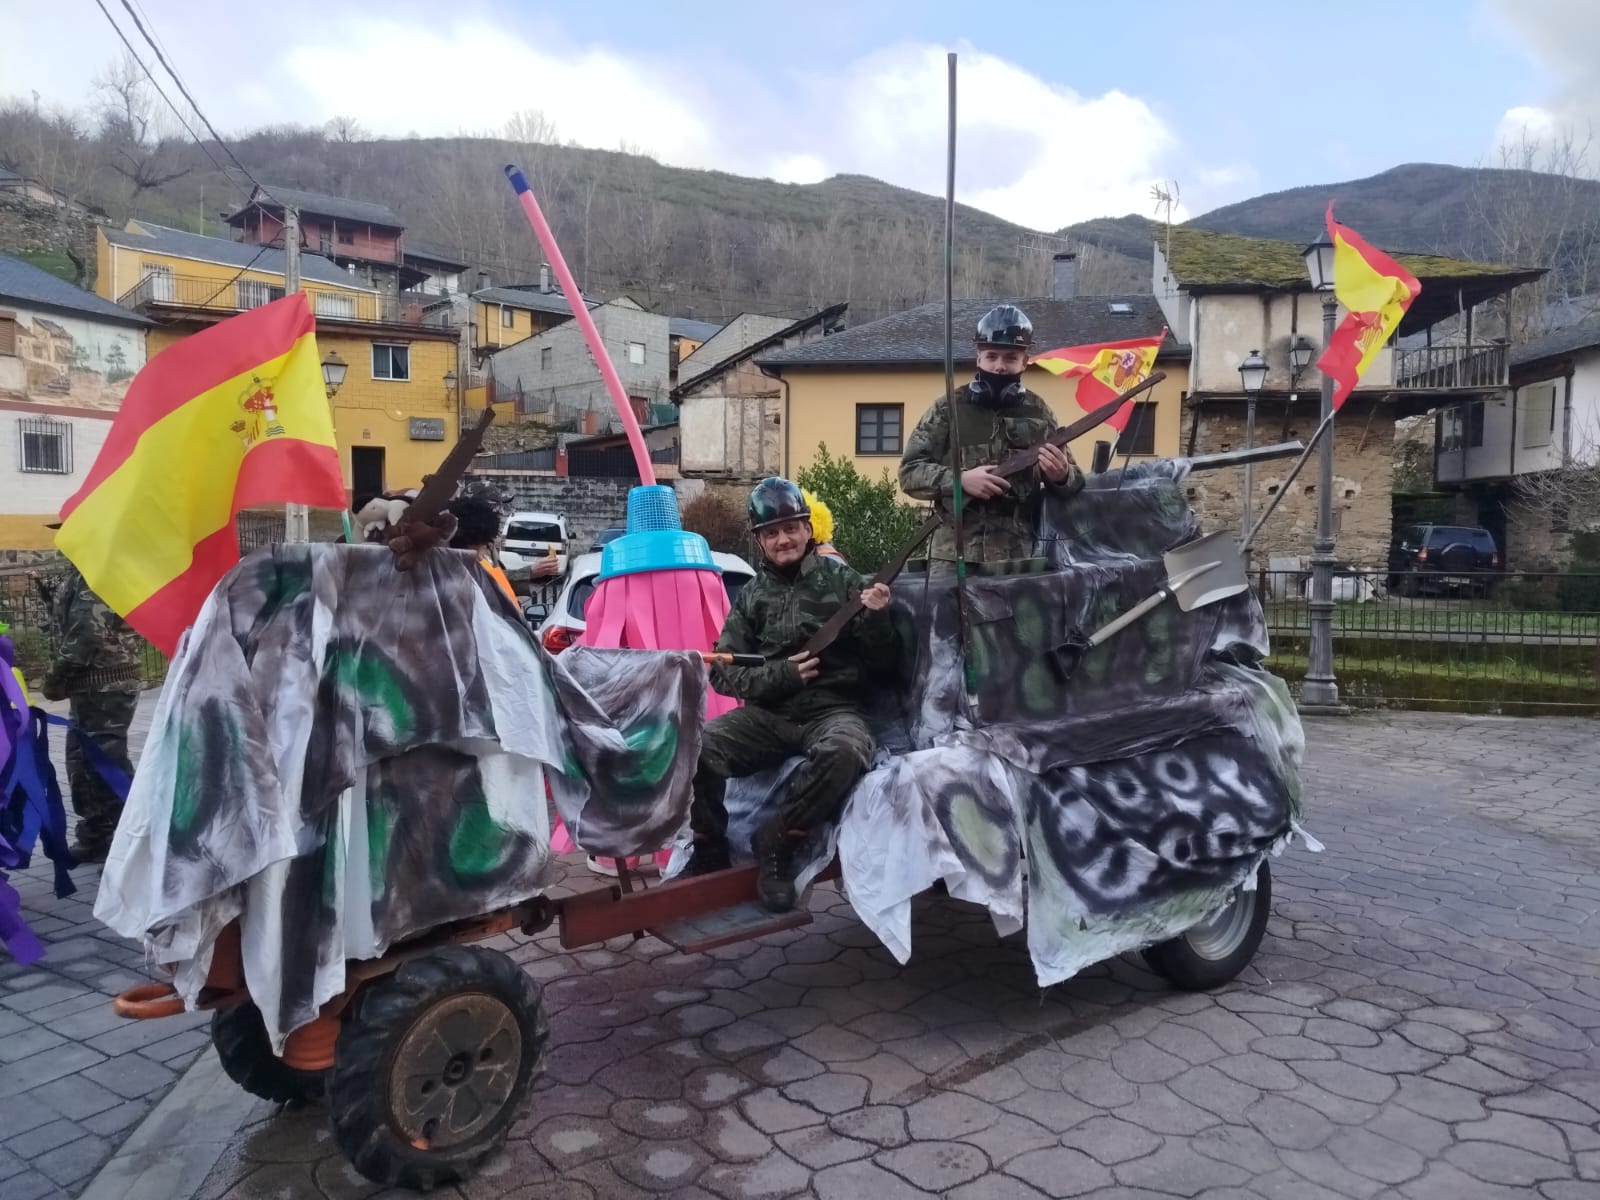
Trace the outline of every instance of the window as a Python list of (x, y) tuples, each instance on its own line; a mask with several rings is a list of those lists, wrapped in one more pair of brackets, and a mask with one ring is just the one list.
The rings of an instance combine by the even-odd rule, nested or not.
[(1155, 455), (1155, 429), (1159, 404), (1155, 402), (1136, 402), (1133, 406), (1127, 425), (1118, 438), (1114, 448), (1116, 453), (1124, 455)]
[(903, 405), (857, 405), (856, 455), (898, 455), (902, 453)]
[(164, 264), (145, 263), (143, 269), (143, 275), (140, 286), (141, 299), (145, 302), (172, 303), (176, 297), (175, 279), (171, 267)]
[(540, 364), (541, 370), (549, 370), (553, 368), (553, 347), (546, 346), (540, 349)]
[(1441, 426), (1439, 448), (1441, 452), (1457, 452), (1465, 449), (1482, 447), (1484, 443), (1484, 431), (1485, 411), (1483, 402), (1470, 402), (1446, 410), (1441, 416)]
[(1485, 403), (1480, 401), (1471, 403), (1468, 407), (1467, 416), (1467, 438), (1466, 443), (1469, 448), (1479, 448), (1484, 445), (1485, 423)]
[(515, 329), (515, 309), (502, 305), (500, 309), (500, 324), (503, 329)]
[(71, 424), (43, 418), (22, 418), (18, 422), (20, 471), (35, 473), (72, 474)]
[(355, 319), (357, 314), (355, 297), (347, 294), (319, 293), (314, 295), (314, 310), (316, 315), (332, 318)]
[(1109, 302), (1108, 307), (1110, 314), (1117, 315), (1131, 315), (1133, 312), (1133, 307), (1131, 303), (1125, 302)]
[(242, 310), (253, 309), (283, 298), (285, 292), (284, 287), (257, 280), (239, 280), (236, 285), (236, 305)]
[(628, 363), (635, 365), (642, 365), (646, 362), (645, 354), (646, 348), (644, 343), (630, 341), (626, 345)]
[(1552, 444), (1555, 420), (1555, 384), (1542, 384), (1524, 389), (1523, 407), (1519, 416), (1522, 431), (1521, 446), (1528, 449), (1547, 447)]
[(0, 313), (0, 356), (13, 356), (17, 355), (16, 342), (17, 319), (13, 313)]
[(409, 381), (409, 347), (405, 345), (374, 344), (372, 348), (372, 375), (375, 380)]

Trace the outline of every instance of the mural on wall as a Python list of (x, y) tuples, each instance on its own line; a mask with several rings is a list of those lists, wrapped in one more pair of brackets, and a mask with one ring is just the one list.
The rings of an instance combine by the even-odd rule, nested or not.
[(143, 330), (37, 313), (17, 312), (16, 319), (15, 356), (0, 357), (0, 396), (79, 408), (114, 410), (119, 407), (129, 383), (145, 361)]

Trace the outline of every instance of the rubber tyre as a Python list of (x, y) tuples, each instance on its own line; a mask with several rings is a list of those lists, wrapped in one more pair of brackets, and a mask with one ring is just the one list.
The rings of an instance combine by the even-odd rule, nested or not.
[[(475, 946), (449, 946), (404, 963), (396, 972), (367, 986), (357, 997), (356, 1010), (340, 1032), (328, 1090), (335, 1139), (359, 1173), (379, 1185), (425, 1191), (466, 1178), (480, 1161), (503, 1143), (526, 1095), (542, 1066), (548, 1039), (548, 1026), (538, 989), (515, 962), (498, 952)], [(442, 1067), (420, 1054), (418, 1048), (449, 1057)], [(442, 1104), (442, 1116), (423, 1118)], [(450, 1071), (465, 1072), (452, 1081)]]
[(255, 1004), (247, 1002), (234, 1007), (213, 1012), (211, 1024), (211, 1038), (225, 1073), (247, 1093), (275, 1103), (299, 1103), (320, 1099), (324, 1092), (324, 1073), (303, 1071), (289, 1066), (273, 1052), (261, 1013)]
[(1264, 860), (1258, 870), (1255, 891), (1247, 892), (1241, 887), (1235, 894), (1234, 905), (1250, 904), (1248, 915), (1239, 917), (1238, 926), (1224, 946), (1207, 947), (1205, 939), (1196, 929), (1145, 950), (1144, 957), (1148, 965), (1177, 988), (1188, 991), (1207, 991), (1233, 980), (1253, 958), (1259, 947), (1270, 915), (1272, 894), (1270, 868)]

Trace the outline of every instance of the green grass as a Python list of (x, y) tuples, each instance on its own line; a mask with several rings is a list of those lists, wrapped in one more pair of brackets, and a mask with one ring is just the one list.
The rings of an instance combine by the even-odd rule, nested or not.
[[(1334, 615), (1335, 633), (1450, 633), (1509, 636), (1578, 635), (1600, 637), (1600, 614), (1509, 610), (1492, 601), (1400, 602), (1396, 604), (1337, 602)], [(1309, 629), (1309, 615), (1305, 600), (1268, 601), (1265, 611), (1270, 631), (1303, 631)]]
[(76, 266), (66, 254), (53, 251), (17, 251), (13, 256), (48, 272), (70, 283), (76, 284), (80, 282)]

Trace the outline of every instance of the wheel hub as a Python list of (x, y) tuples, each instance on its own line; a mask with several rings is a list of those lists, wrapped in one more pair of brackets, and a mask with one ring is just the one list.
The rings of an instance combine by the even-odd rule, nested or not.
[(1236, 950), (1248, 933), (1254, 913), (1257, 892), (1245, 891), (1242, 886), (1235, 890), (1224, 907), (1205, 920), (1190, 928), (1184, 936), (1194, 953), (1209, 960), (1218, 961), (1227, 957)]
[(471, 1140), (499, 1114), (512, 1093), (520, 1068), (523, 1049), (522, 1033), (514, 1012), (498, 998), (480, 993), (449, 996), (424, 1011), (398, 1044), (391, 1064), (390, 1115), (397, 1131), (417, 1149), (445, 1149)]

